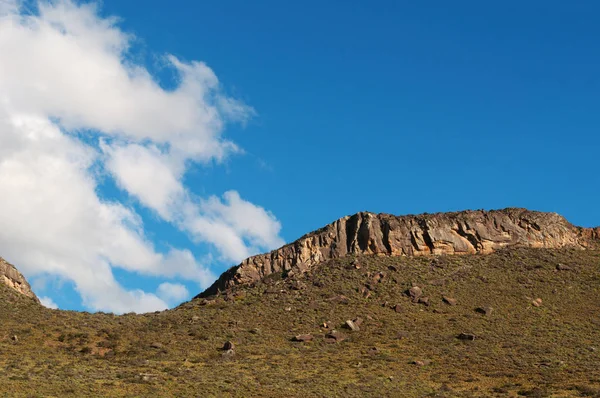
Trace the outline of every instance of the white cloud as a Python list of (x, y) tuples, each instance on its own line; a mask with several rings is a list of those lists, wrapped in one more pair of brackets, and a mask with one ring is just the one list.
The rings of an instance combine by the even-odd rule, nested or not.
[(158, 286), (157, 295), (167, 302), (172, 303), (180, 303), (190, 297), (190, 293), (184, 285), (180, 284), (176, 284), (165, 282)]
[(254, 112), (251, 108), (223, 94), (214, 71), (201, 62), (184, 62), (168, 54), (164, 59), (179, 75), (179, 85), (172, 91), (163, 90), (143, 66), (134, 64), (128, 56), (131, 38), (116, 25), (117, 19), (99, 17), (94, 4), (79, 5), (67, 0), (39, 3), (39, 13), (19, 13), (20, 2), (0, 0), (0, 163), (0, 252), (29, 276), (47, 274), (73, 281), (86, 307), (95, 310), (147, 312), (167, 308), (166, 292), (159, 289), (157, 294), (124, 289), (114, 277), (112, 270), (115, 266), (134, 273), (164, 278), (180, 278), (198, 283), (201, 288), (208, 286), (216, 277), (209, 269), (199, 263), (190, 250), (174, 248), (161, 254), (146, 236), (143, 221), (132, 207), (98, 196), (98, 182), (103, 170), (107, 170), (120, 187), (168, 222), (172, 223), (198, 241), (212, 244), (224, 261), (237, 261), (260, 250), (270, 249), (283, 243), (279, 236), (280, 224), (270, 212), (243, 199), (234, 191), (226, 192), (223, 197), (198, 198), (182, 183), (187, 165), (191, 162), (220, 161), (240, 148), (222, 137), (224, 126), (231, 121), (245, 122)]
[(58, 307), (54, 301), (51, 298), (47, 297), (40, 297), (39, 299), (43, 306), (44, 306), (51, 309), (57, 309)]

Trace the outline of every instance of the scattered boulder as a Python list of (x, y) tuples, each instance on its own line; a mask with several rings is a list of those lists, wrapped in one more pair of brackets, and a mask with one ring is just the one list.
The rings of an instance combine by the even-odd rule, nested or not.
[(299, 342), (307, 342), (312, 340), (313, 338), (314, 337), (310, 334), (299, 334), (301, 335), (297, 335), (292, 338), (292, 341)]
[(339, 332), (335, 330), (332, 330), (332, 331), (326, 334), (325, 337), (325, 341), (329, 343), (335, 343), (343, 341), (345, 338), (345, 336)]
[(443, 299), (443, 302), (449, 305), (454, 306), (457, 304), (457, 300), (454, 298), (447, 296), (443, 296), (442, 301)]
[(354, 319), (353, 322), (357, 327), (361, 327), (359, 326), (363, 323), (363, 319), (359, 317), (358, 317)]
[(374, 356), (380, 353), (380, 351), (375, 347), (371, 347), (367, 352), (368, 355)]
[(345, 323), (346, 328), (347, 328), (353, 331), (358, 331), (360, 330), (359, 326), (355, 324), (352, 320), (347, 320)]
[(542, 300), (541, 298), (537, 298), (531, 301), (532, 305), (536, 307), (540, 307), (542, 304)]
[(369, 298), (371, 295), (371, 291), (366, 287), (362, 287), (359, 291), (361, 294), (363, 298)]
[(226, 341), (223, 346), (222, 348), (224, 351), (233, 350), (235, 349), (234, 343), (230, 341)]
[(475, 340), (475, 336), (476, 337), (474, 334), (466, 333), (461, 333), (456, 337), (461, 340), (466, 340), (471, 341)]
[(402, 308), (400, 304), (397, 304), (393, 307), (395, 312), (398, 313), (402, 312)]
[(380, 283), (384, 278), (386, 273), (380, 272), (376, 274), (375, 274), (373, 278), (372, 279), (372, 283), (375, 284)]
[(569, 265), (565, 265), (560, 263), (556, 266), (556, 270), (561, 271), (566, 271), (571, 270), (571, 267), (567, 266)]
[(419, 300), (418, 298), (417, 303), (423, 304), (427, 306), (431, 305), (430, 304), (430, 300), (429, 297), (423, 296), (424, 297), (419, 297)]
[(164, 347), (164, 345), (162, 343), (158, 342), (154, 342), (150, 344), (151, 349), (152, 348), (159, 349), (163, 349)]
[(413, 302), (415, 302), (421, 297), (423, 293), (421, 288), (417, 286), (414, 286), (407, 290), (407, 294), (409, 295)]
[(426, 366), (430, 364), (432, 362), (429, 360), (415, 360), (411, 362), (413, 364), (420, 367)]
[(11, 338), (12, 341), (16, 342), (20, 341), (19, 340), (17, 335), (13, 335)]
[(489, 316), (493, 313), (494, 310), (493, 307), (487, 306), (485, 307), (477, 307), (475, 311), (479, 313), (484, 315)]
[(398, 271), (397, 267), (396, 267), (392, 265), (391, 265), (387, 268), (391, 271), (396, 272)]
[(337, 295), (339, 296), (335, 296), (328, 299), (328, 301), (340, 304), (348, 304), (349, 302), (349, 298), (343, 295)]

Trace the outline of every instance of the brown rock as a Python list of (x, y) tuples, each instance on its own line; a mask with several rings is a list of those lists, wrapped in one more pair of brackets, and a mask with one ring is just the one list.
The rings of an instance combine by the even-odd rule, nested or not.
[(224, 351), (233, 350), (235, 349), (234, 343), (230, 341), (226, 341), (223, 346), (222, 348)]
[(407, 290), (407, 294), (411, 297), (412, 300), (416, 302), (422, 295), (423, 293), (421, 288), (417, 286), (414, 286)]
[(430, 301), (429, 297), (420, 297), (417, 301), (418, 303), (423, 304), (427, 306), (428, 306), (430, 305)]
[(348, 304), (349, 302), (349, 298), (343, 295), (337, 295), (339, 296), (335, 296), (328, 299), (328, 301), (340, 304)]
[(158, 342), (155, 342), (151, 343), (150, 347), (152, 348), (159, 349), (163, 349), (164, 347), (164, 345), (162, 343)]
[(561, 264), (559, 263), (556, 267), (557, 270), (562, 271), (566, 271), (571, 270), (571, 267), (567, 266), (568, 265)]
[(485, 306), (487, 307), (477, 307), (475, 311), (477, 312), (485, 315), (488, 316), (492, 314), (494, 310), (493, 307)]
[(402, 312), (402, 308), (400, 304), (396, 304), (394, 307), (394, 311), (397, 313), (398, 313)]
[(310, 334), (301, 334), (293, 337), (292, 340), (298, 342), (307, 342), (312, 340), (313, 338), (314, 337)]
[(458, 339), (463, 340), (467, 340), (471, 341), (475, 340), (475, 336), (476, 337), (474, 334), (466, 333), (460, 333), (457, 337)]
[(287, 270), (297, 275), (305, 272), (314, 266), (327, 260), (353, 255), (374, 254), (384, 254), (394, 256), (422, 256), (479, 253), (485, 254), (507, 247), (528, 247), (551, 248), (571, 247), (582, 248), (588, 247), (592, 239), (597, 240), (599, 232), (593, 229), (575, 227), (558, 214), (529, 211), (525, 209), (510, 208), (496, 211), (470, 211), (402, 216), (364, 212), (342, 218), (279, 249), (266, 254), (251, 257), (226, 272), (208, 289), (199, 296), (206, 297), (236, 285), (253, 283), (272, 273), (279, 273)]
[(20, 341), (19, 340), (17, 335), (13, 335), (11, 338), (12, 341), (16, 342)]
[(457, 300), (454, 298), (446, 296), (443, 297), (443, 302), (444, 302), (449, 305), (454, 306), (457, 304)]
[(415, 360), (411, 363), (420, 367), (426, 366), (430, 364), (432, 362), (429, 360)]
[(541, 298), (537, 298), (533, 300), (532, 301), (532, 305), (536, 307), (540, 307), (542, 304), (542, 300)]
[(325, 341), (331, 343), (341, 342), (341, 341), (345, 340), (345, 336), (339, 332), (335, 330), (333, 330), (325, 335)]
[(5, 259), (0, 258), (0, 282), (6, 285), (10, 288), (32, 299), (38, 303), (41, 303), (37, 297), (33, 292), (29, 284), (25, 278), (15, 267), (4, 260)]
[(357, 327), (361, 327), (359, 326), (362, 325), (363, 321), (363, 319), (359, 317), (358, 317), (354, 319), (353, 322)]
[(374, 356), (380, 353), (380, 351), (375, 347), (371, 347), (367, 352), (368, 355)]
[(347, 328), (353, 331), (358, 331), (360, 330), (359, 326), (355, 324), (352, 320), (347, 320), (345, 323), (346, 328)]

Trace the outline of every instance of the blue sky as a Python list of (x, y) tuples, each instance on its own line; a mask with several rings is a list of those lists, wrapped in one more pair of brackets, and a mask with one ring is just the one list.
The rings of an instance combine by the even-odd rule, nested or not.
[[(401, 214), (515, 206), (560, 213), (579, 226), (600, 226), (598, 162), (598, 99), (600, 54), (598, 50), (600, 5), (590, 1), (570, 3), (556, 1), (490, 2), (306, 1), (302, 2), (260, 1), (159, 1), (129, 2), (105, 0), (93, 20), (117, 16), (109, 25), (127, 37), (128, 51), (109, 50), (131, 75), (130, 63), (144, 69), (158, 87), (142, 97), (134, 84), (121, 95), (141, 98), (156, 95), (156, 114), (166, 113), (147, 126), (124, 118), (120, 112), (89, 102), (107, 117), (102, 121), (87, 107), (74, 116), (61, 109), (43, 107), (21, 111), (54, 119), (67, 140), (77, 136), (99, 154), (90, 161), (102, 176), (90, 173), (89, 163), (78, 172), (95, 181), (98, 200), (118, 202), (140, 221), (130, 234), (151, 252), (129, 262), (139, 245), (106, 249), (89, 244), (96, 257), (62, 251), (45, 237), (34, 241), (39, 254), (30, 258), (18, 254), (26, 240), (0, 236), (0, 253), (26, 272), (38, 294), (51, 300), (62, 309), (141, 311), (172, 305), (197, 293), (207, 282), (246, 254), (268, 250), (343, 216), (363, 210)], [(184, 108), (205, 91), (213, 93), (199, 105), (213, 104), (219, 123), (205, 123), (196, 117), (185, 127), (172, 121), (189, 117), (167, 94), (179, 90)], [(93, 24), (97, 29), (75, 29), (78, 20), (90, 24), (74, 2), (58, 2), (68, 4), (59, 19), (49, 10), (41, 20), (69, 19), (68, 34), (95, 37), (110, 30), (104, 23)], [(102, 269), (104, 258), (114, 283), (116, 302), (106, 303), (87, 284), (89, 269)], [(190, 254), (190, 267), (171, 274), (160, 270), (173, 261), (172, 249)], [(187, 142), (219, 147), (208, 152), (187, 150)], [(156, 200), (164, 192), (185, 192), (174, 202)], [(70, 270), (89, 260), (85, 277), (72, 276)], [(213, 87), (206, 68), (194, 66), (194, 61), (204, 62), (220, 83)], [(173, 174), (160, 174), (150, 166), (156, 160)], [(195, 217), (212, 225), (209, 229), (186, 222)], [(97, 49), (104, 51), (114, 38), (107, 34)], [(181, 140), (167, 136), (181, 127), (186, 135)], [(189, 275), (195, 268), (207, 274), (202, 281)], [(217, 225), (229, 238), (212, 236)], [(156, 180), (152, 187), (135, 185), (143, 180)], [(38, 15), (34, 5), (20, 14)], [(151, 103), (138, 114), (154, 113)], [(128, 227), (121, 221), (106, 231)], [(147, 305), (133, 303), (142, 293)], [(67, 98), (77, 100), (82, 95), (74, 91)], [(232, 101), (240, 107), (220, 105)], [(167, 53), (176, 61), (165, 61)], [(224, 142), (235, 142), (235, 150)], [(77, 57), (98, 55), (81, 53)]]

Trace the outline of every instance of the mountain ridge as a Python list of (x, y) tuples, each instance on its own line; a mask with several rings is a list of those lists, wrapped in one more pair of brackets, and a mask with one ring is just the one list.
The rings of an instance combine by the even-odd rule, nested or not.
[(522, 247), (559, 248), (567, 246), (586, 248), (594, 241), (600, 239), (600, 227), (588, 228), (574, 226), (559, 214), (533, 211), (522, 208), (507, 208), (498, 210), (469, 210), (454, 212), (398, 216), (382, 213), (360, 212), (337, 220), (271, 252), (250, 257), (225, 272), (207, 289), (195, 298), (207, 297), (237, 285), (250, 285), (275, 272), (302, 273), (324, 261), (351, 255), (367, 254), (396, 256), (487, 254), (504, 247)]
[(7, 261), (0, 257), (0, 283), (4, 284), (10, 288), (32, 299), (38, 303), (41, 303), (37, 297), (32, 290), (31, 287), (25, 277), (18, 271), (16, 267), (9, 263)]

